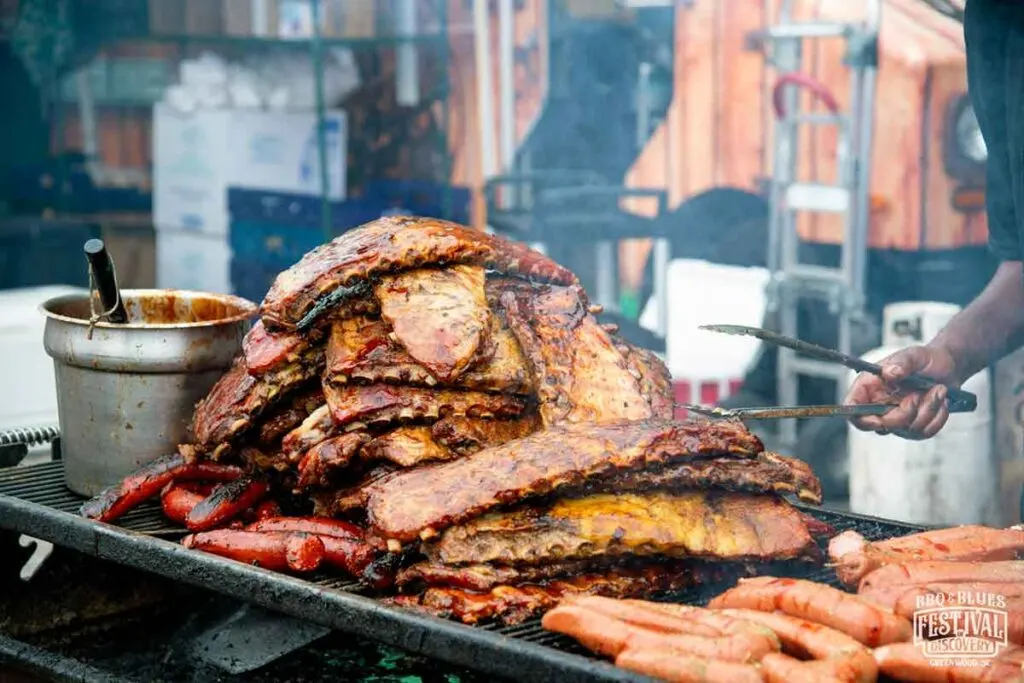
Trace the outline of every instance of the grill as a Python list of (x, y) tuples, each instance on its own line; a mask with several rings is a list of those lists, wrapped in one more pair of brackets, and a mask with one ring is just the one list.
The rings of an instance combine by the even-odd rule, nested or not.
[[(26, 534), (100, 558), (171, 578), (352, 634), (369, 637), (406, 650), (509, 679), (567, 683), (571, 681), (650, 681), (593, 658), (572, 640), (540, 629), (539, 619), (511, 627), (482, 626), (472, 627), (381, 605), (360, 583), (332, 578), (299, 579), (181, 547), (175, 542), (185, 531), (167, 524), (156, 504), (146, 504), (121, 518), (117, 525), (99, 524), (77, 516), (82, 499), (64, 487), (62, 462), (56, 461), (0, 471), (0, 527)], [(922, 527), (835, 511), (803, 508), (838, 530), (855, 530), (871, 540), (919, 532)], [(835, 584), (834, 573), (826, 568), (787, 565), (766, 567), (766, 571)], [(702, 605), (728, 585), (710, 584), (670, 596), (673, 601)]]

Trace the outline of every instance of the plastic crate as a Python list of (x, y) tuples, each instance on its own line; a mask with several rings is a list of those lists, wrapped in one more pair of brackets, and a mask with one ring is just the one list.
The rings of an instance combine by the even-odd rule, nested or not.
[(82, 249), (87, 240), (100, 237), (100, 228), (97, 224), (67, 220), (48, 220), (32, 217), (17, 217), (0, 220), (0, 289), (9, 289), (50, 285), (67, 285), (79, 287), (89, 287), (87, 265)]

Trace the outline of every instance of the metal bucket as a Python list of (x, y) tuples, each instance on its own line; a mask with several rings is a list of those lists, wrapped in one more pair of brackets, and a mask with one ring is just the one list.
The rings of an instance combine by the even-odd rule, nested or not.
[(90, 304), (88, 294), (63, 295), (49, 300), (40, 307), (47, 318), (44, 335), (45, 350), (54, 361), (62, 452), (67, 487), (80, 495), (93, 496), (146, 463), (168, 453), (183, 442), (194, 407), (232, 363), (241, 350), (242, 340), (258, 307), (247, 299), (226, 295), (176, 290), (123, 290), (122, 295), (131, 323), (123, 326), (95, 322), (90, 333)]

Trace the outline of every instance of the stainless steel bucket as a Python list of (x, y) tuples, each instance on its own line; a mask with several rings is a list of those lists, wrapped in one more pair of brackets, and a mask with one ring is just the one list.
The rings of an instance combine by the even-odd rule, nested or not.
[(48, 300), (40, 308), (47, 317), (44, 334), (45, 351), (54, 359), (62, 453), (67, 487), (77, 493), (91, 497), (149, 461), (172, 451), (184, 438), (195, 405), (231, 365), (258, 307), (254, 303), (235, 296), (175, 290), (126, 290), (121, 293), (131, 322), (127, 325), (94, 324), (90, 338), (90, 308), (88, 294), (65, 295)]

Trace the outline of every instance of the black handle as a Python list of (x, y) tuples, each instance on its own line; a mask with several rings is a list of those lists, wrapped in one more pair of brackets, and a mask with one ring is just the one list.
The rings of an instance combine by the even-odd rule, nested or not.
[[(977, 409), (977, 396), (970, 392), (950, 387), (949, 386), (947, 394), (949, 413), (959, 413), (972, 412)], [(940, 383), (929, 378), (918, 375), (911, 375), (898, 382), (906, 387), (918, 391), (926, 391)], [(852, 368), (860, 371), (882, 376), (882, 367), (876, 364), (857, 359), (861, 366)]]
[(115, 276), (113, 263), (101, 239), (89, 239), (84, 246), (84, 251), (93, 275), (93, 281), (99, 295), (102, 311), (109, 311), (106, 317), (110, 323), (119, 324), (128, 324), (128, 316), (122, 300), (119, 294)]

